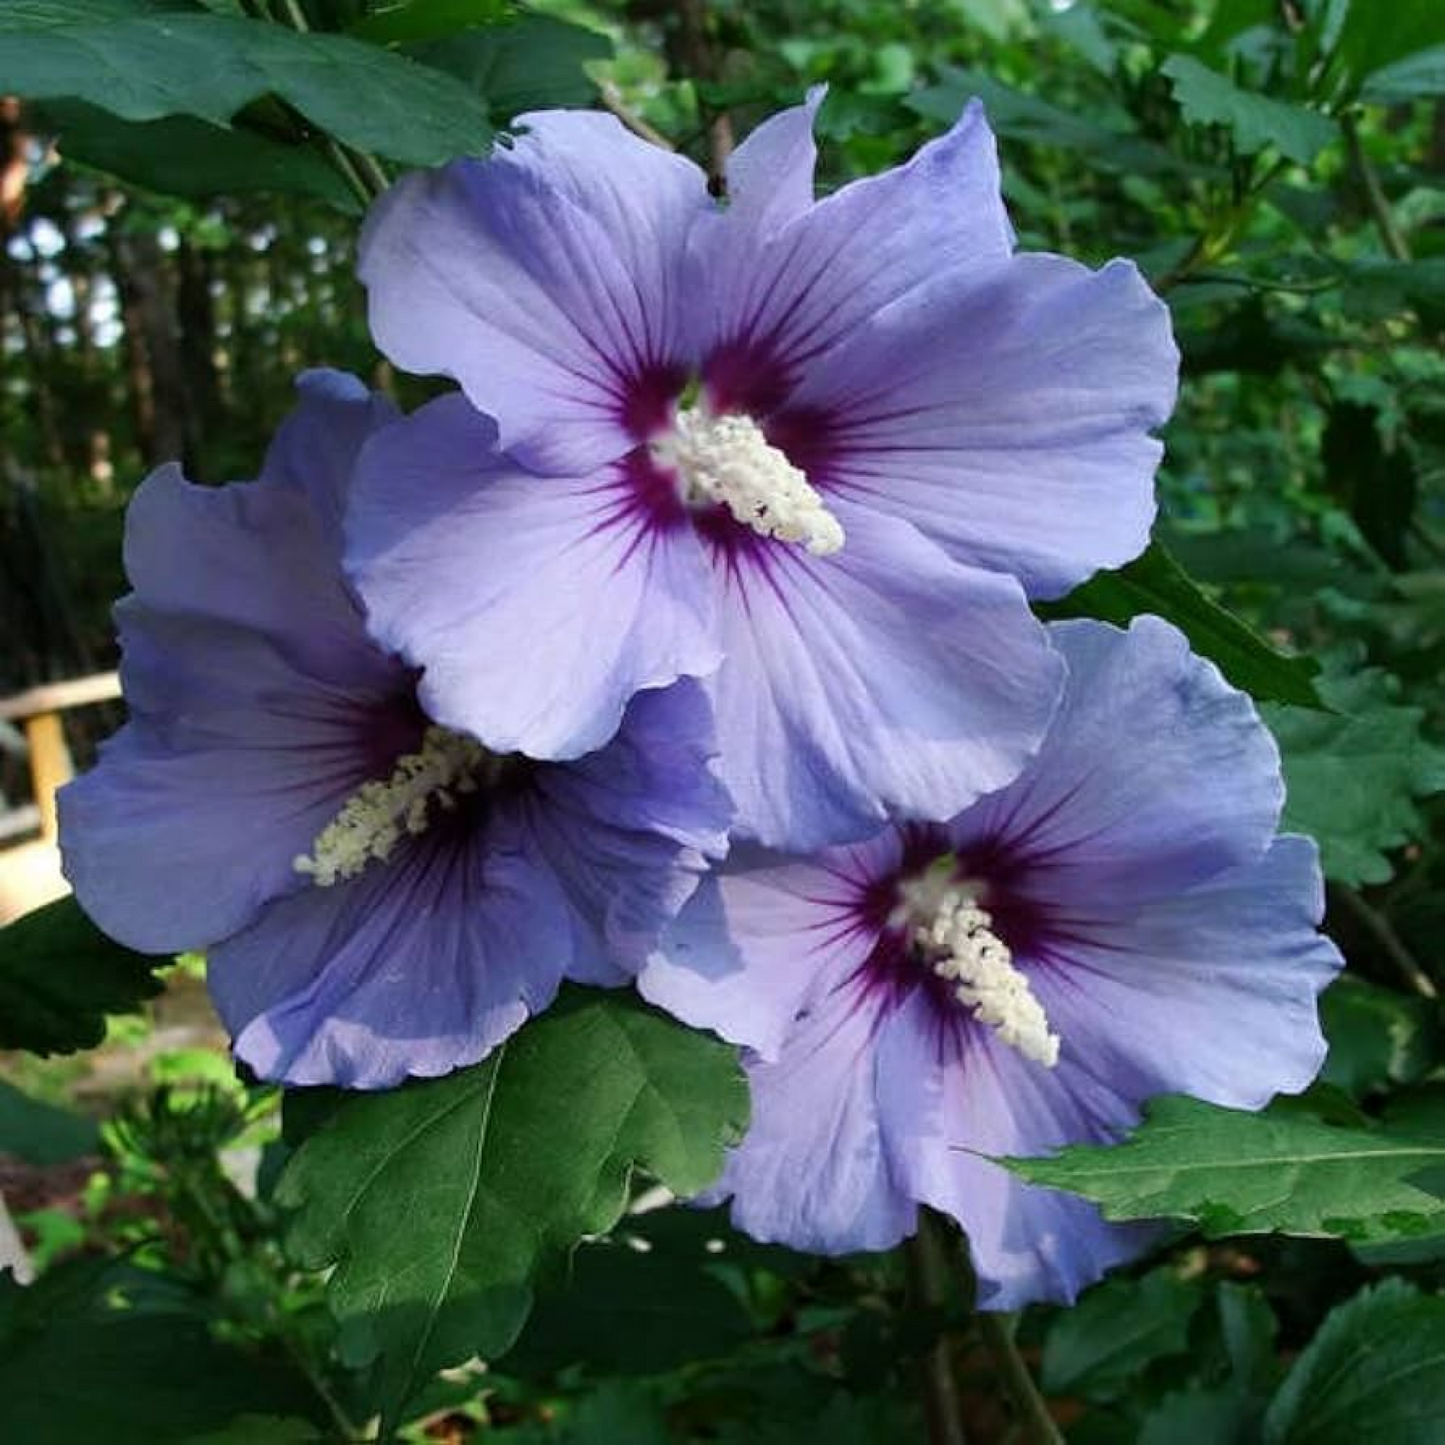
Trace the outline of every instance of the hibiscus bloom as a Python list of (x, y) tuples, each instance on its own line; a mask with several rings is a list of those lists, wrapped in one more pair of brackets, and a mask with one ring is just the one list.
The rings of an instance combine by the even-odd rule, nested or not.
[(1311, 1081), (1325, 1054), (1315, 999), (1342, 961), (1316, 928), (1324, 907), (1315, 846), (1304, 837), (1275, 834), (1283, 793), (1276, 747), (1251, 705), (1162, 621), (1143, 617), (1126, 632), (1085, 621), (1052, 630), (1071, 674), (1062, 708), (1040, 753), (1015, 783), (945, 824), (889, 828), (870, 841), (798, 861), (761, 854), (732, 861), (693, 896), (641, 978), (644, 993), (683, 1018), (751, 1047), (752, 1125), (720, 1182), (740, 1227), (757, 1237), (825, 1253), (887, 1248), (913, 1231), (920, 1203), (953, 1215), (969, 1235), (984, 1308), (1011, 1309), (1038, 1299), (1068, 1300), (1107, 1267), (1139, 1250), (1148, 1233), (1106, 1223), (1089, 1203), (1017, 1180), (987, 1157), (1037, 1154), (1066, 1143), (1114, 1138), (1137, 1119), (1141, 1100), (1174, 1091), (1249, 1110)]
[(262, 1077), (379, 1088), (474, 1062), (552, 999), (563, 977), (599, 984), (624, 983), (724, 842), (729, 804), (707, 765), (712, 752), (710, 713), (700, 685), (689, 681), (635, 699), (611, 743), (576, 762), (543, 764), (486, 749), (473, 737), (435, 725), (416, 703), (416, 671), (374, 645), (340, 569), (340, 520), (351, 463), (364, 438), (396, 418), (391, 406), (346, 375), (313, 372), (302, 379), (300, 403), (271, 446), (260, 481), (217, 488), (191, 486), (175, 466), (162, 467), (139, 488), (127, 521), (126, 564), (134, 590), (117, 608), (130, 722), (104, 746), (96, 768), (60, 793), (62, 852), (79, 900), (101, 927), (126, 944), (152, 953), (209, 949), (209, 985), (240, 1057)]
[(377, 204), (361, 240), (361, 268), (377, 343), (402, 368), (453, 377), (460, 387), (366, 449), (349, 526), (349, 566), (386, 645), (426, 669), (421, 696), (439, 721), (538, 755), (567, 756), (603, 741), (636, 690), (712, 673), (723, 769), (744, 831), (772, 845), (807, 848), (864, 837), (893, 816), (942, 819), (1012, 779), (1039, 742), (1059, 693), (1059, 670), (1025, 604), (1135, 555), (1148, 537), (1159, 445), (1149, 434), (1171, 410), (1178, 364), (1165, 309), (1126, 261), (1095, 271), (1059, 256), (1014, 254), (993, 141), (978, 105), (904, 166), (813, 201), (815, 96), (761, 125), (728, 161), (729, 201), (716, 203), (698, 166), (629, 135), (611, 116), (579, 112), (529, 113), (490, 158), (408, 176)]

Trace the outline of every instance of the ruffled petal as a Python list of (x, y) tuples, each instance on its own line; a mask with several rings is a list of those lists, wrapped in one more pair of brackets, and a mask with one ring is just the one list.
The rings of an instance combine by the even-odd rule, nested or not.
[(1178, 360), (1167, 309), (1129, 262), (1115, 261), (1096, 272), (1060, 256), (1022, 255), (988, 267), (940, 271), (932, 280), (864, 319), (809, 368), (774, 427), (797, 439), (795, 459), (817, 484), (910, 521), (961, 562), (1017, 576), (1031, 596), (1058, 596), (1100, 568), (1122, 565), (1144, 549), (1154, 514), (1154, 476), (1163, 447), (1148, 434), (1167, 420), (1175, 400)]
[(203, 948), (248, 922), (263, 901), (300, 885), (292, 865), (356, 787), (416, 737), (408, 672), (372, 647), (330, 555), (330, 546), (304, 496), (266, 483), (197, 488), (167, 467), (142, 484), (127, 521), (126, 555), (136, 592), (116, 609), (123, 647), (122, 682), (133, 720), (103, 749), (98, 766), (59, 794), (64, 865), (81, 903), (102, 927), (132, 947), (154, 952)]
[(1262, 857), (1273, 837), (1284, 797), (1277, 747), (1249, 698), (1225, 682), (1214, 665), (1193, 655), (1181, 632), (1156, 617), (1139, 617), (1126, 631), (1092, 620), (1054, 624), (1049, 634), (1068, 664), (1070, 680), (1058, 715), (1038, 755), (1018, 781), (959, 818), (951, 830), (961, 853), (981, 847), (1000, 857), (1012, 886), (1054, 911), (1171, 896), (1222, 871)]
[(687, 525), (657, 525), (624, 471), (612, 469), (592, 479), (537, 478), (520, 471), (496, 452), (494, 429), (461, 396), (440, 398), (372, 440), (358, 466), (348, 530), (348, 564), (379, 642), (425, 669), (419, 692), (429, 714), (445, 725), (474, 733), (490, 748), (544, 758), (577, 757), (611, 738), (633, 693), (715, 670), (721, 653), (700, 543)]
[(888, 876), (902, 853), (898, 834), (890, 828), (865, 844), (831, 851), (813, 862), (793, 862), (758, 850), (736, 849), (723, 870), (708, 877), (664, 936), (638, 979), (644, 996), (689, 1024), (714, 1030), (729, 1041), (751, 1047), (764, 1059), (776, 1061), (806, 1000), (833, 981), (847, 979), (866, 962), (878, 931), (859, 918), (859, 902), (875, 879)]
[(585, 474), (622, 455), (636, 440), (627, 409), (633, 388), (683, 362), (681, 264), (691, 221), (711, 206), (703, 173), (689, 161), (630, 135), (612, 116), (558, 110), (521, 116), (522, 133), (483, 162), (460, 160), (439, 171), (406, 176), (374, 206), (360, 241), (360, 275), (369, 290), (371, 332), (392, 361), (408, 370), (454, 376), (477, 407), (497, 419), (502, 447), (531, 469), (563, 475)]
[(1149, 1228), (1111, 1225), (1086, 1201), (1019, 1181), (987, 1157), (1038, 1154), (1062, 1144), (1109, 1139), (1137, 1118), (1137, 1111), (1094, 1072), (1084, 1070), (1070, 1055), (1050, 1070), (1026, 1059), (962, 1012), (956, 1022), (939, 1019), (937, 1002), (920, 989), (890, 1017), (878, 1042), (876, 1071), (883, 1136), (891, 1175), (904, 1194), (956, 1218), (968, 1235), (984, 1308), (1005, 1310), (1040, 1301), (1070, 1302), (1108, 1268), (1143, 1251), (1153, 1236)]
[[(810, 207), (799, 209), (799, 167), (792, 161), (783, 205), (795, 215), (787, 225), (776, 227), (782, 209), (751, 207), (699, 219), (690, 235), (689, 266), (697, 306), (693, 314), (694, 344), (716, 404), (755, 412), (767, 411), (803, 376), (807, 365), (878, 312), (945, 270), (995, 263), (1010, 254), (1014, 238), (1001, 200), (995, 143), (976, 101), (946, 135), (925, 145), (903, 166), (848, 185)], [(770, 151), (784, 135), (768, 133)]]
[(1067, 1054), (1089, 1059), (1091, 1069), (1108, 1078), (1121, 1093), (1136, 1102), (1160, 1093), (1187, 1093), (1230, 1108), (1259, 1109), (1278, 1092), (1296, 1093), (1314, 1080), (1327, 1050), (1318, 1019), (1316, 998), (1344, 965), (1336, 947), (1316, 931), (1323, 914), (1323, 889), (1314, 843), (1288, 834), (1276, 840), (1264, 858), (1218, 876), (1187, 892), (1149, 902), (1133, 913), (1112, 909), (1102, 896), (1089, 916), (1072, 918), (1067, 936), (1050, 942), (1037, 973), (1036, 989)]
[(348, 497), (352, 466), (362, 445), (372, 433), (401, 416), (393, 401), (380, 393), (371, 393), (359, 379), (346, 373), (328, 369), (312, 369), (297, 378), (298, 407), (281, 424), (267, 451), (259, 480), (268, 485), (294, 489), (307, 498), (331, 549), (334, 571), (342, 550), (342, 518)]
[(460, 818), (400, 847), (387, 861), (330, 888), (313, 886), (269, 906), (254, 925), (211, 951), (208, 983), (222, 1018), (233, 1034), (235, 1053), (262, 1077), (297, 1085), (331, 1084), (364, 1089), (392, 1087), (409, 1075), (436, 1076), (475, 1062), (551, 1002), (570, 962), (571, 933), (568, 903), (550, 869), (530, 854), (516, 816), (504, 813), (475, 829)]
[(851, 987), (842, 986), (820, 1002), (797, 1027), (777, 1063), (750, 1060), (747, 1066), (752, 1103), (751, 1124), (743, 1141), (730, 1155), (717, 1192), (732, 1195), (733, 1222), (754, 1238), (824, 1255), (890, 1248), (914, 1230), (917, 1206), (890, 1179), (883, 1148), (875, 1083), (874, 1038), (879, 1025), (878, 1009)]
[(826, 86), (814, 86), (809, 90), (804, 104), (776, 113), (756, 127), (727, 159), (728, 201), (727, 213), (733, 222), (743, 222), (766, 235), (800, 215), (813, 205), (816, 155), (813, 127), (816, 115), (826, 95)]
[(628, 706), (618, 735), (605, 748), (573, 764), (540, 767), (522, 809), (530, 851), (554, 870), (572, 905), (577, 928), (569, 977), (589, 983), (620, 983), (637, 971), (652, 951), (661, 932), (693, 894), (711, 859), (725, 855), (731, 803), (713, 769), (716, 753), (710, 706), (702, 685), (685, 679), (664, 690), (638, 694)]
[(712, 554), (721, 603), (725, 661), (714, 687), (725, 778), (738, 809), (738, 828), (767, 845), (799, 852), (867, 837), (892, 817), (944, 819), (1015, 777), (1042, 737), (1057, 700), (1062, 668), (1013, 579), (960, 567), (905, 523), (841, 503), (833, 509), (848, 536), (842, 551), (824, 558), (782, 545)]
[[(175, 465), (164, 466), (147, 478), (133, 498), (125, 518), (124, 561), (134, 591), (116, 609), (123, 645), (145, 632), (142, 617), (186, 617), (251, 630), (273, 640), (302, 669), (329, 678), (373, 677), (383, 665), (366, 639), (358, 609), (335, 564), (332, 540), (303, 494), (266, 483), (240, 483), (218, 488), (191, 485)], [(144, 679), (128, 676), (123, 665), (122, 678), (131, 709), (149, 710), (148, 698), (135, 692)], [(162, 707), (179, 708), (180, 694), (159, 700)]]

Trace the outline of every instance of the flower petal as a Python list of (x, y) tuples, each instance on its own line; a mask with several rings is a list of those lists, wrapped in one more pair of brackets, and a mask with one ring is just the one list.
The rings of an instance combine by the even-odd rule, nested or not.
[(727, 214), (735, 220), (742, 220), (768, 234), (813, 206), (816, 147), (813, 132), (815, 117), (826, 95), (826, 86), (810, 87), (804, 104), (777, 113), (758, 125), (727, 159), (728, 201)]
[(811, 366), (787, 405), (808, 422), (779, 417), (774, 425), (810, 437), (797, 461), (817, 484), (911, 521), (959, 561), (1018, 576), (1031, 596), (1058, 596), (1100, 568), (1122, 565), (1144, 549), (1154, 514), (1154, 475), (1163, 447), (1148, 434), (1166, 421), (1174, 404), (1178, 364), (1167, 308), (1130, 263), (1115, 260), (1096, 273), (1060, 256), (1024, 255), (983, 268), (943, 270), (933, 280), (866, 318)]
[(407, 672), (372, 646), (335, 567), (329, 543), (303, 496), (268, 484), (191, 487), (175, 468), (164, 468), (145, 482), (133, 502), (127, 524), (127, 565), (137, 591), (116, 609), (123, 646), (122, 681), (133, 719), (103, 748), (99, 765), (59, 794), (64, 867), (83, 905), (104, 929), (134, 948), (155, 952), (202, 948), (248, 922), (263, 901), (300, 885), (292, 865), (381, 755), (404, 750), (415, 734)]
[(940, 1023), (936, 1003), (920, 988), (890, 1017), (879, 1038), (876, 1071), (882, 1132), (891, 1175), (903, 1193), (957, 1218), (968, 1236), (984, 1308), (1004, 1310), (1043, 1300), (1069, 1302), (1106, 1269), (1141, 1252), (1152, 1239), (1151, 1229), (1110, 1225), (1085, 1201), (1021, 1182), (987, 1157), (1037, 1154), (1062, 1144), (1111, 1138), (1137, 1118), (1137, 1111), (1113, 1092), (1110, 1085), (1069, 1057), (1050, 1070), (1026, 1059), (973, 1019), (962, 1015), (953, 1029)]
[(401, 416), (393, 401), (380, 393), (372, 393), (354, 376), (331, 369), (312, 369), (297, 378), (298, 405), (281, 424), (266, 453), (259, 480), (271, 486), (296, 489), (308, 499), (338, 563), (342, 546), (342, 515), (348, 499), (352, 466), (362, 445), (372, 433)]
[(716, 755), (710, 706), (702, 685), (686, 678), (666, 689), (637, 694), (628, 706), (617, 736), (603, 749), (575, 763), (538, 768), (534, 792), (523, 801), (524, 819), (534, 856), (547, 860), (572, 902), (577, 928), (569, 977), (587, 982), (618, 983), (637, 971), (655, 947), (660, 933), (692, 896), (707, 868), (707, 859), (725, 855), (731, 802), (711, 767)]
[(788, 185), (786, 206), (797, 213), (789, 224), (776, 229), (777, 210), (749, 207), (698, 220), (689, 241), (689, 267), (697, 306), (693, 316), (694, 346), (717, 404), (752, 411), (763, 410), (803, 374), (803, 366), (862, 325), (867, 318), (948, 268), (979, 266), (1008, 256), (1014, 237), (1001, 201), (996, 145), (976, 101), (948, 133), (922, 147), (906, 165), (848, 185), (810, 207), (798, 210), (796, 169)]
[(494, 451), (495, 432), (463, 397), (442, 397), (372, 440), (359, 462), (348, 528), (348, 566), (367, 606), (372, 630), (383, 645), (425, 668), (419, 695), (437, 722), (473, 733), (495, 751), (520, 751), (534, 757), (576, 757), (611, 738), (633, 693), (713, 670), (721, 656), (700, 545), (688, 526), (659, 526), (637, 502), (627, 475), (615, 469), (589, 479), (539, 478), (521, 472)]
[(890, 1248), (913, 1231), (917, 1207), (889, 1178), (880, 1131), (873, 1051), (878, 1013), (848, 985), (835, 990), (799, 1023), (778, 1063), (750, 1060), (747, 1067), (752, 1103), (751, 1125), (741, 1144), (730, 1154), (717, 1193), (733, 1195), (733, 1223), (757, 1240), (785, 1243), (799, 1250), (829, 1254)]
[(703, 173), (689, 161), (632, 136), (610, 115), (557, 111), (519, 116), (524, 132), (485, 161), (458, 160), (440, 171), (408, 175), (376, 203), (360, 244), (360, 276), (369, 289), (371, 330), (379, 345), (395, 363), (411, 371), (452, 375), (479, 409), (497, 418), (501, 446), (533, 470), (568, 475), (589, 472), (623, 454), (634, 442), (626, 417), (628, 384), (681, 362), (681, 263), (690, 222), (711, 205)]
[(1183, 634), (1159, 618), (1137, 617), (1127, 631), (1091, 620), (1054, 624), (1049, 633), (1068, 665), (1070, 679), (1057, 717), (1037, 757), (1018, 781), (957, 820), (951, 832), (962, 853), (978, 846), (1001, 850), (1024, 895), (1065, 911), (1103, 901), (1117, 903), (1166, 897), (1234, 866), (1260, 858), (1272, 840), (1284, 798), (1278, 751), (1249, 698), (1225, 682), (1214, 665), (1193, 655)]
[(864, 964), (874, 944), (877, 930), (859, 921), (858, 902), (874, 879), (890, 874), (901, 852), (899, 834), (889, 828), (867, 843), (831, 852), (814, 861), (793, 863), (760, 850), (738, 848), (723, 869), (707, 877), (662, 939), (638, 980), (645, 997), (691, 1025), (713, 1029), (731, 1042), (749, 1046), (767, 1060), (776, 1060), (807, 1000), (834, 980), (846, 979)]
[(803, 851), (868, 836), (892, 817), (944, 819), (1014, 778), (1038, 744), (1056, 704), (1062, 668), (1013, 579), (960, 567), (905, 523), (841, 503), (833, 509), (848, 536), (842, 551), (824, 558), (775, 544), (742, 552), (714, 551), (726, 660), (714, 683), (724, 775), (738, 809), (738, 829), (769, 846)]
[(1315, 930), (1323, 914), (1323, 892), (1315, 844), (1304, 838), (1287, 834), (1276, 840), (1264, 858), (1225, 873), (1187, 892), (1147, 903), (1132, 914), (1110, 908), (1107, 896), (1099, 899), (1092, 918), (1075, 921), (1070, 939), (1049, 947), (1046, 966), (1036, 969), (1036, 989), (1067, 1054), (1084, 1057), (1123, 1094), (1137, 1102), (1160, 1093), (1187, 1093), (1230, 1108), (1261, 1109), (1277, 1092), (1296, 1093), (1312, 1082), (1326, 1055), (1315, 999), (1344, 964), (1334, 945)]
[(311, 886), (268, 907), (253, 926), (227, 940), (210, 954), (209, 984), (219, 1012), (233, 1035), (235, 1052), (262, 1077), (299, 1085), (332, 1084), (356, 1088), (387, 1088), (412, 1075), (432, 1077), (477, 1061), (552, 1000), (570, 961), (570, 910), (549, 868), (526, 847), (516, 816), (502, 816), (469, 834), (464, 821), (434, 829), (349, 881), (326, 888)]
[[(321, 676), (374, 675), (379, 663), (366, 639), (358, 609), (335, 564), (333, 540), (303, 495), (268, 483), (238, 483), (218, 488), (191, 485), (174, 464), (156, 470), (137, 490), (126, 515), (124, 563), (134, 591), (117, 609), (123, 642), (129, 643), (139, 616), (175, 615), (249, 629), (280, 642), (301, 669), (316, 668)], [(121, 669), (131, 709), (146, 706), (145, 699), (131, 696), (131, 680)]]

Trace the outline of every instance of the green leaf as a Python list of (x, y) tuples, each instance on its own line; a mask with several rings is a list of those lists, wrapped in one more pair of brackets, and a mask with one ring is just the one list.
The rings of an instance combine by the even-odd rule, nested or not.
[(1235, 149), (1244, 156), (1273, 145), (1283, 156), (1306, 165), (1339, 134), (1331, 119), (1316, 112), (1246, 91), (1190, 56), (1175, 54), (1166, 59), (1160, 70), (1172, 83), (1174, 97), (1188, 123), (1203, 125), (1220, 124), (1230, 131)]
[(1391, 1279), (1362, 1292), (1331, 1312), (1310, 1344), (1299, 1357), (1266, 1414), (1265, 1445), (1425, 1445), (1440, 1438), (1440, 1402), (1445, 1393), (1445, 1297), (1422, 1294), (1401, 1279)]
[(1334, 1127), (1298, 1114), (1247, 1114), (1177, 1095), (1153, 1100), (1127, 1142), (1111, 1146), (1074, 1146), (1045, 1159), (1004, 1159), (1006, 1168), (1032, 1182), (1077, 1193), (1098, 1203), (1109, 1220), (1175, 1218), (1193, 1222), (1207, 1237), (1274, 1231), (1362, 1240), (1386, 1240), (1420, 1236), (1445, 1226), (1445, 1202), (1413, 1180), (1425, 1171), (1445, 1165), (1445, 1141), (1385, 1130)]
[(612, 43), (596, 31), (545, 16), (526, 16), (512, 23), (463, 32), (447, 39), (414, 47), (409, 51), (419, 60), (457, 78), (485, 96), (494, 121), (508, 125), (514, 117), (530, 109), (590, 105), (596, 97), (596, 85), (583, 68), (587, 63), (611, 57)]
[(1142, 1371), (1157, 1360), (1186, 1351), (1190, 1323), (1205, 1298), (1201, 1283), (1183, 1280), (1167, 1270), (1158, 1270), (1141, 1280), (1112, 1279), (1090, 1289), (1073, 1309), (1060, 1314), (1052, 1324), (1045, 1342), (1041, 1370), (1041, 1385), (1049, 1395), (1079, 1394), (1091, 1399), (1109, 1399), (1126, 1392)]
[(314, 1423), (300, 1418), (283, 1419), (275, 1416), (248, 1414), (239, 1417), (218, 1430), (190, 1438), (185, 1445), (319, 1445), (323, 1439)]
[(891, 1397), (854, 1394), (842, 1389), (835, 1391), (815, 1413), (799, 1418), (778, 1419), (773, 1411), (763, 1420), (740, 1426), (732, 1423), (718, 1434), (719, 1445), (884, 1445), (893, 1442), (910, 1442), (922, 1439), (922, 1422), (914, 1418), (915, 1410), (908, 1403)]
[(137, 954), (108, 939), (84, 914), (71, 896), (36, 909), (0, 930), (0, 1048), (18, 1048), (41, 1054), (67, 1053), (96, 1046), (104, 1036), (106, 1014), (132, 1011), (163, 989), (153, 972), (171, 961)]
[(1407, 262), (1389, 261), (1362, 261), (1350, 266), (1345, 273), (1345, 297), (1352, 311), (1368, 320), (1397, 314), (1406, 309), (1414, 309), (1426, 318), (1445, 318), (1445, 257), (1431, 257)]
[(972, 98), (982, 100), (990, 123), (1001, 136), (1081, 153), (1100, 169), (1130, 175), (1177, 175), (1184, 164), (1165, 148), (1131, 134), (1116, 130), (1001, 82), (983, 71), (942, 67), (939, 82), (908, 95), (903, 104), (922, 116), (951, 125)]
[(296, 32), (277, 25), (204, 14), (143, 15), (106, 24), (72, 26), (16, 36), (0, 51), (0, 92), (38, 100), (75, 98), (135, 122), (185, 114), (223, 126), (243, 107), (269, 92), (285, 100), (313, 124), (346, 143), (407, 164), (429, 165), (484, 150), (492, 134), (484, 102), (457, 80), (405, 57), (345, 36)]
[(1425, 50), (1377, 70), (1365, 80), (1361, 89), (1361, 100), (1382, 105), (1404, 104), (1419, 98), (1445, 96), (1445, 43)]
[(58, 1164), (96, 1152), (99, 1146), (99, 1132), (93, 1122), (69, 1111), (30, 1097), (0, 1078), (0, 1155), (8, 1154), (39, 1166)]
[(1251, 1429), (1258, 1417), (1257, 1407), (1251, 1399), (1231, 1384), (1212, 1387), (1197, 1387), (1175, 1392), (1167, 1396), (1146, 1415), (1136, 1445), (1216, 1445), (1237, 1445), (1252, 1438)]
[(0, 9), (0, 33), (38, 31), (112, 20), (132, 18), (145, 7), (132, 0), (8, 0)]
[(1346, 885), (1386, 882), (1394, 870), (1385, 853), (1421, 835), (1424, 827), (1415, 799), (1445, 788), (1445, 755), (1421, 736), (1422, 709), (1392, 702), (1388, 676), (1377, 669), (1360, 669), (1344, 675), (1334, 669), (1318, 683), (1319, 693), (1335, 713), (1272, 708), (1262, 710), (1281, 747), (1287, 791), (1284, 826), (1313, 836), (1319, 842), (1325, 875)]
[(656, 1374), (726, 1353), (751, 1335), (751, 1319), (730, 1288), (706, 1271), (706, 1255), (690, 1261), (675, 1251), (636, 1247), (627, 1237), (624, 1222), (619, 1239), (583, 1244), (570, 1257), (565, 1286), (541, 1292), (519, 1341), (498, 1366), (505, 1373), (531, 1378), (553, 1374), (568, 1365), (583, 1363), (599, 1374)]
[(1091, 617), (1123, 625), (1140, 614), (1152, 613), (1174, 624), (1186, 635), (1195, 651), (1214, 662), (1229, 681), (1257, 699), (1287, 701), (1309, 709), (1321, 706), (1312, 678), (1318, 667), (1311, 659), (1287, 656), (1275, 650), (1237, 617), (1208, 598), (1157, 540), (1139, 558), (1117, 571), (1099, 573), (1060, 601), (1038, 608), (1047, 617)]
[[(1193, 1362), (1197, 1378), (1189, 1386), (1169, 1393), (1144, 1418), (1137, 1445), (1237, 1445), (1257, 1439), (1259, 1425), (1274, 1384), (1276, 1319), (1260, 1287), (1223, 1282), (1215, 1286), (1212, 1313), (1203, 1317), (1209, 1331), (1192, 1330), (1196, 1345)], [(1222, 1369), (1223, 1382), (1215, 1383)]]
[(346, 1097), (291, 1158), (277, 1191), (277, 1201), (295, 1211), (287, 1236), (294, 1255), (311, 1269), (337, 1265), (328, 1290), (345, 1358), (358, 1365), (380, 1356), (379, 1390), (389, 1420), (430, 1373), (473, 1354), (498, 1355), (514, 1341), (530, 1307), (533, 1277), (544, 1263), (587, 1234), (609, 1230), (622, 1214), (633, 1169), (641, 1166), (680, 1195), (695, 1193), (713, 1180), (746, 1119), (746, 1089), (733, 1049), (667, 1020), (627, 995), (575, 992), (476, 1066), (437, 1081), (419, 1082), (386, 1094)]
[(359, 210), (354, 196), (331, 165), (311, 146), (278, 142), (242, 128), (229, 128), (182, 116), (144, 122), (125, 122), (99, 108), (76, 101), (51, 101), (43, 104), (43, 122), (57, 131), (61, 156), (119, 177), (142, 188), (167, 195), (194, 198), (250, 192), (290, 193), (317, 197), (345, 211)]
[(1365, 539), (1391, 568), (1402, 571), (1409, 566), (1406, 538), (1416, 507), (1419, 488), (1416, 467), (1408, 451), (1399, 445), (1387, 446), (1381, 434), (1378, 411), (1374, 407), (1341, 400), (1331, 405), (1322, 439), (1321, 453), (1327, 484), (1349, 512)]
[(1344, 84), (1347, 92), (1358, 92), (1362, 99), (1390, 105), (1422, 95), (1436, 94), (1445, 68), (1445, 52), (1438, 0), (1391, 0), (1390, 4), (1354, 3), (1348, 7), (1323, 80), (1326, 85)]
[(1433, 1065), (1441, 1038), (1434, 1006), (1425, 998), (1404, 995), (1348, 975), (1340, 977), (1321, 997), (1321, 1017), (1330, 1048), (1321, 1077), (1358, 1098), (1390, 1084), (1411, 1084), (1422, 1078)]
[(348, 28), (348, 34), (378, 44), (411, 43), (435, 39), (471, 29), (488, 27), (516, 18), (516, 6), (509, 0), (405, 0), (405, 3), (380, 5)]
[(51, 1268), (33, 1286), (19, 1287), (8, 1274), (0, 1274), (0, 1439), (34, 1445), (59, 1445), (63, 1441), (103, 1441), (107, 1445), (190, 1445), (245, 1415), (307, 1416), (315, 1399), (290, 1367), (257, 1352), (220, 1344), (210, 1334), (201, 1311), (205, 1305), (177, 1283), (166, 1289), (160, 1279), (101, 1260), (79, 1259)]
[(632, 1381), (608, 1380), (579, 1400), (559, 1431), (547, 1431), (546, 1440), (561, 1445), (669, 1445), (674, 1438), (668, 1427), (666, 1414), (655, 1387)]

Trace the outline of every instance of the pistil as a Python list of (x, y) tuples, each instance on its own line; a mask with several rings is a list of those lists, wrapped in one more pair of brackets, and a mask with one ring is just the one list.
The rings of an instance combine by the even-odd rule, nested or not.
[(477, 740), (433, 724), (425, 731), (420, 750), (400, 756), (388, 779), (364, 783), (345, 803), (337, 815), (316, 838), (311, 854), (294, 858), (294, 871), (310, 876), (315, 885), (327, 887), (359, 875), (371, 861), (385, 861), (404, 837), (421, 835), (439, 812), (454, 811), (459, 796), (477, 791), (479, 775), (490, 756)]
[(845, 531), (824, 503), (822, 496), (781, 450), (771, 444), (753, 418), (737, 413), (714, 415), (702, 406), (679, 408), (670, 431), (652, 444), (655, 456), (676, 473), (681, 497), (687, 506), (725, 505), (736, 520), (764, 536), (802, 545), (813, 555), (828, 555), (842, 549)]
[(1052, 1068), (1058, 1063), (1060, 1038), (1050, 1030), (1046, 1012), (1031, 990), (1027, 977), (1016, 966), (1010, 949), (993, 929), (993, 918), (968, 886), (949, 881), (933, 870), (919, 878), (907, 881), (900, 888), (901, 918), (910, 928), (910, 940), (921, 961), (936, 976), (953, 984), (953, 999), (970, 1010), (980, 1022), (995, 1029), (1000, 1039), (1030, 1060)]

